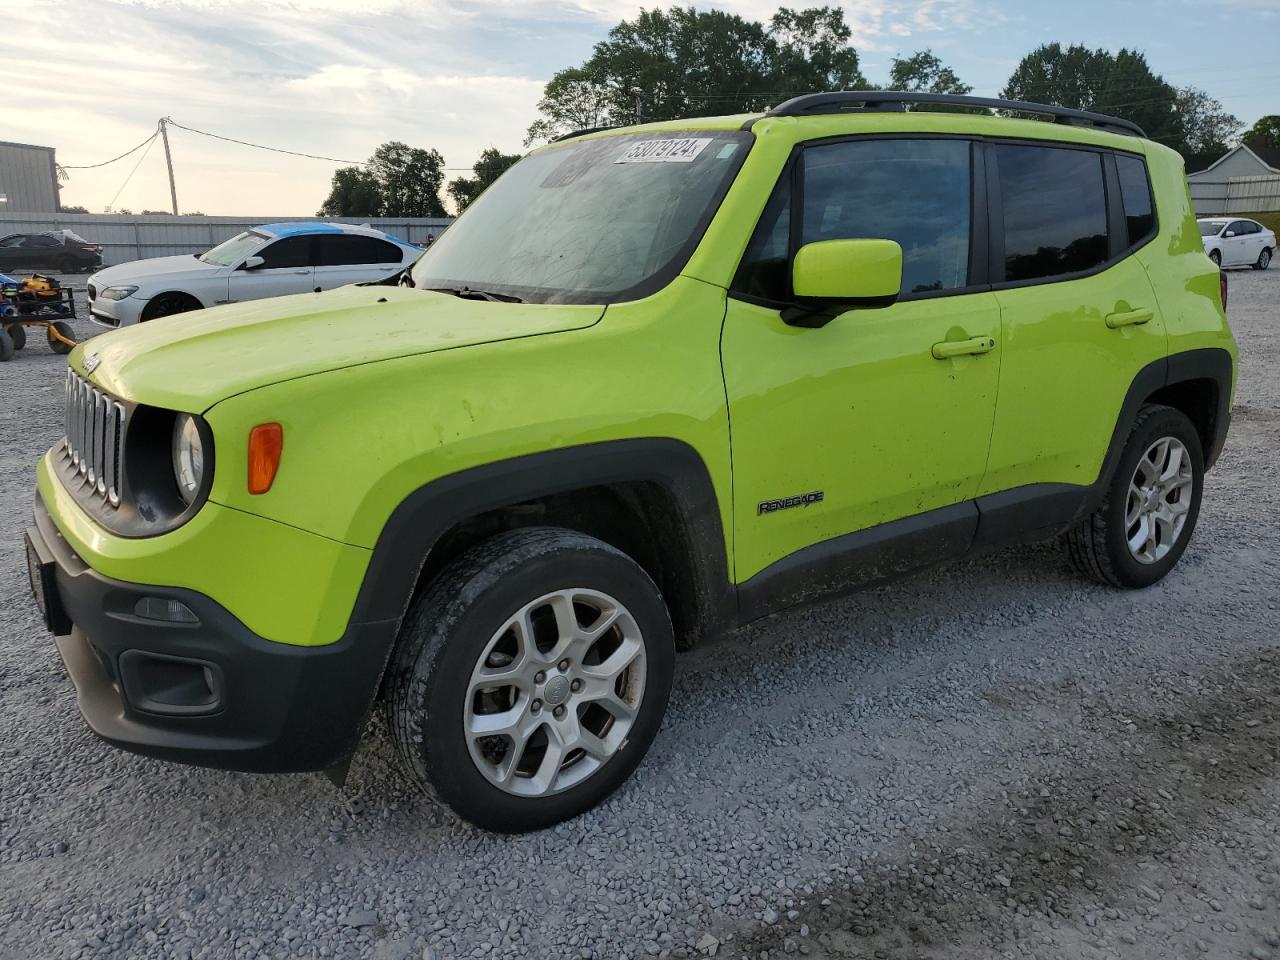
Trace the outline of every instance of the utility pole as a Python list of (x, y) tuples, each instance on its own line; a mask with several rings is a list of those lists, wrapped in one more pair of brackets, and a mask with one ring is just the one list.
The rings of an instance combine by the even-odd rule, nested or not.
[(641, 98), (645, 90), (641, 88), (637, 86), (631, 88), (629, 92), (635, 97), (635, 123), (639, 124), (641, 121), (642, 103)]
[(178, 205), (176, 195), (176, 189), (171, 152), (167, 132), (167, 118), (162, 117), (159, 122), (160, 132), (163, 144), (168, 174), (171, 197), (172, 213), (175, 217), (178, 216)]

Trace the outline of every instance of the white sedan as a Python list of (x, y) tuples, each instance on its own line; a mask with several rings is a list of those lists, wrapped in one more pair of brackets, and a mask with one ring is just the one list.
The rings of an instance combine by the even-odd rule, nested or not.
[(115, 328), (214, 305), (329, 289), (353, 283), (382, 280), (415, 262), (422, 249), (376, 229), (336, 223), (299, 222), (262, 225), (238, 235), (202, 254), (167, 257), (136, 261), (106, 268), (88, 277), (86, 289), (92, 320)]
[(1221, 267), (1251, 266), (1255, 269), (1264, 270), (1268, 268), (1276, 247), (1276, 234), (1258, 222), (1249, 219), (1205, 218), (1198, 221), (1206, 253)]

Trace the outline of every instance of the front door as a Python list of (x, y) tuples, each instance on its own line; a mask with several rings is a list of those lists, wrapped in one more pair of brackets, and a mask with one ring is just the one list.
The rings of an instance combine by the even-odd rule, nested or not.
[[(998, 304), (971, 267), (974, 145), (965, 139), (855, 139), (806, 147), (776, 189), (746, 254), (728, 302), (721, 354), (730, 415), (734, 485), (735, 579), (741, 584), (785, 557), (841, 537), (890, 521), (922, 514), (973, 498), (985, 468), (994, 413), (1001, 352)], [(838, 238), (889, 238), (901, 244), (904, 254), (902, 297), (889, 307), (851, 309), (816, 330), (787, 325), (779, 308), (790, 299), (790, 263), (802, 243)], [(968, 543), (943, 540), (931, 560), (962, 552)]]
[(229, 303), (307, 292), (313, 290), (313, 237), (309, 235), (279, 238), (256, 252), (265, 262), (251, 270), (241, 263), (229, 276)]

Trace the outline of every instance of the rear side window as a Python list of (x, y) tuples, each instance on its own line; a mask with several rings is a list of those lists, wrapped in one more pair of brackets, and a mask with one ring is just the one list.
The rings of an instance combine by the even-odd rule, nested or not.
[(1050, 147), (1001, 144), (994, 146), (1004, 215), (1005, 281), (1022, 281), (1049, 278), (1089, 270), (1108, 260), (1107, 213), (1101, 154), (1090, 151)]
[(311, 266), (310, 254), (311, 236), (297, 236), (279, 239), (265, 247), (259, 254), (265, 260), (262, 269), (298, 268)]
[(392, 244), (374, 237), (351, 235), (319, 235), (317, 239), (319, 246), (318, 266), (329, 266), (371, 264), (391, 264), (400, 262), (401, 256), (399, 248)]
[(857, 140), (806, 147), (802, 156), (803, 210), (794, 209), (790, 173), (785, 174), (767, 205), (734, 281), (734, 291), (778, 302), (790, 301), (790, 233), (792, 217), (798, 215), (799, 244), (836, 239), (893, 239), (903, 248), (903, 294), (964, 288), (968, 281), (971, 205), (970, 142), (962, 140), (904, 140)]
[(1144, 162), (1140, 158), (1117, 154), (1116, 161), (1123, 207), (1127, 229), (1127, 239), (1130, 246), (1137, 245), (1155, 230), (1155, 220), (1153, 202)]

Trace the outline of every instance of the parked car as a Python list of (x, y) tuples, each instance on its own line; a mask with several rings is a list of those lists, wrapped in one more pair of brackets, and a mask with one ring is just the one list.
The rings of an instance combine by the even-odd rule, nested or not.
[(107, 268), (91, 276), (86, 285), (91, 318), (102, 325), (117, 327), (212, 306), (307, 292), (317, 292), (349, 284), (383, 279), (410, 265), (423, 250), (384, 232), (364, 226), (320, 222), (270, 223), (241, 233), (202, 254), (165, 257), (136, 261)]
[(0, 239), (0, 273), (21, 274), (42, 270), (66, 274), (73, 274), (101, 266), (101, 246), (87, 241), (71, 230), (58, 230), (49, 232), (11, 234)]
[[(1123, 120), (1054, 107), (924, 94), (845, 93), (802, 96), (756, 117), (701, 118), (575, 135), (532, 152), (486, 190), (398, 282), (215, 309), (186, 322), (142, 325), (76, 348), (67, 375), (67, 436), (39, 462), (35, 523), (26, 536), (31, 580), (91, 728), (112, 744), (168, 759), (257, 771), (327, 770), (339, 780), (376, 703), (410, 777), (480, 826), (509, 831), (544, 827), (597, 805), (640, 764), (664, 717), (677, 649), (783, 609), (1008, 544), (1064, 536), (1081, 574), (1114, 588), (1150, 587), (1176, 566), (1196, 527), (1204, 480), (1226, 437), (1237, 362), (1218, 279), (1197, 238), (1180, 157)], [(905, 102), (1041, 113), (1056, 122), (901, 107)]]
[(1269, 266), (1276, 247), (1276, 236), (1274, 232), (1254, 220), (1239, 218), (1201, 218), (1198, 223), (1205, 250), (1213, 261), (1221, 267), (1250, 266), (1258, 270), (1266, 270)]

